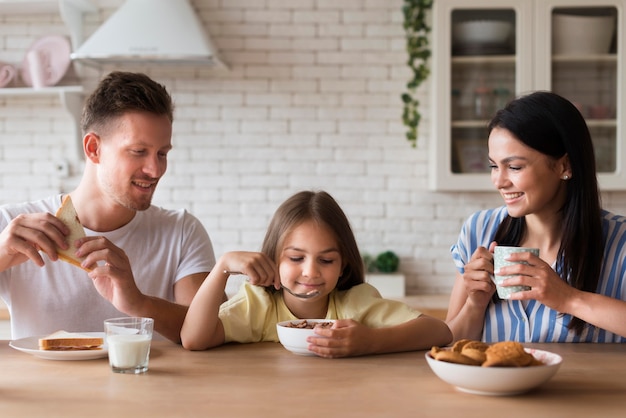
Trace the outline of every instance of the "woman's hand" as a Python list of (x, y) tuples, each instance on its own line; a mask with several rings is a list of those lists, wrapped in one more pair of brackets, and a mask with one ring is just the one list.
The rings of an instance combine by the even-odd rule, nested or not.
[(517, 253), (508, 257), (512, 261), (526, 261), (528, 265), (521, 264), (509, 266), (500, 269), (502, 273), (515, 275), (503, 281), (507, 285), (522, 285), (532, 287), (529, 290), (511, 293), (510, 300), (525, 300), (534, 299), (558, 312), (573, 315), (599, 328), (604, 329), (621, 336), (626, 336), (626, 323), (623, 319), (626, 315), (626, 302), (618, 299), (591, 292), (579, 290), (571, 286), (564, 280), (544, 261), (538, 257), (529, 253)]
[(543, 260), (537, 256), (530, 253), (513, 253), (508, 258), (509, 261), (523, 261), (528, 264), (516, 264), (500, 268), (499, 275), (514, 275), (504, 280), (502, 284), (506, 286), (520, 285), (524, 286), (528, 286), (532, 289), (513, 293), (510, 296), (510, 300), (525, 300), (534, 299), (551, 308), (559, 312), (567, 312), (566, 304), (572, 298), (577, 290), (572, 287), (567, 283)]
[(489, 250), (484, 247), (479, 247), (474, 253), (468, 263), (464, 266), (465, 270), (462, 275), (464, 287), (467, 294), (467, 303), (484, 310), (495, 292), (496, 288), (492, 278), (494, 272), (493, 257), (493, 253), (496, 243), (494, 242), (490, 245)]
[(490, 301), (496, 289), (492, 277), (494, 268), (493, 263), (493, 253), (496, 243), (492, 242), (488, 249), (480, 246), (472, 255), (471, 259), (464, 267), (464, 274), (458, 273), (451, 293), (446, 322), (454, 336), (453, 342), (465, 338), (479, 340), (482, 334), (485, 312)]

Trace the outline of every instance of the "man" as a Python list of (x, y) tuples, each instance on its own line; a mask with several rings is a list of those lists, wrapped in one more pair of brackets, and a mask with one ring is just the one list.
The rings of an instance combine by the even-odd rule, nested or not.
[(86, 102), (81, 119), (85, 168), (80, 184), (70, 195), (87, 237), (77, 241), (76, 256), (85, 257), (82, 265), (86, 270), (58, 260), (57, 246), (66, 249), (68, 228), (53, 215), (61, 205), (62, 194), (38, 201), (0, 206), (0, 295), (9, 306), (13, 339), (46, 334), (62, 329), (69, 331), (102, 331), (104, 319), (122, 316), (154, 317), (156, 332), (173, 341), (180, 342), (180, 331), (188, 306), (200, 285), (215, 263), (212, 245), (207, 233), (199, 221), (185, 210), (166, 210), (152, 205), (151, 200), (158, 182), (167, 169), (167, 156), (172, 147), (173, 103), (166, 89), (143, 74), (114, 72), (104, 78)]

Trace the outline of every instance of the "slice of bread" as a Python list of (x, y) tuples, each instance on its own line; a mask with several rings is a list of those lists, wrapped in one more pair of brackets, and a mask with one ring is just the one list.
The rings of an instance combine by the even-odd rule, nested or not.
[(100, 349), (104, 342), (104, 338), (60, 330), (45, 337), (39, 339), (39, 348), (42, 350), (87, 350)]
[(84, 269), (81, 264), (85, 257), (79, 258), (75, 256), (76, 249), (74, 242), (78, 239), (85, 237), (85, 233), (72, 202), (69, 193), (63, 198), (61, 207), (57, 211), (55, 215), (58, 218), (70, 229), (70, 233), (66, 238), (69, 245), (68, 249), (57, 248), (58, 255), (61, 260), (65, 261), (85, 270), (90, 271), (90, 269)]

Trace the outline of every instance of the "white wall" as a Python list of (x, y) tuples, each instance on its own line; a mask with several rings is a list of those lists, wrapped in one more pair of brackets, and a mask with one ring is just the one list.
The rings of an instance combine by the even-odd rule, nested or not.
[[(412, 148), (404, 138), (400, 97), (408, 77), (402, 23), (401, 0), (191, 0), (231, 70), (227, 71), (199, 69), (155, 70), (141, 69), (168, 86), (177, 104), (174, 138), (170, 167), (157, 192), (155, 203), (171, 208), (184, 207), (196, 214), (208, 229), (218, 254), (231, 249), (258, 249), (271, 214), (284, 198), (301, 189), (325, 189), (334, 195), (350, 217), (363, 252), (377, 253), (391, 248), (401, 256), (401, 269), (407, 276), (407, 294), (449, 292), (455, 272), (449, 253), (463, 219), (475, 210), (500, 204), (497, 193), (434, 193), (427, 190), (428, 110), (428, 85), (422, 89), (423, 120), (417, 148)], [(66, 146), (71, 121), (54, 98), (0, 98), (0, 203), (33, 199), (73, 188), (82, 167), (71, 161), (71, 177), (59, 178), (53, 166), (71, 153)], [(6, 17), (0, 23), (0, 61), (19, 62), (29, 45), (40, 35), (67, 32), (59, 20), (49, 16)], [(92, 0), (101, 10), (86, 18), (86, 34), (90, 34), (123, 0)], [(616, 212), (626, 213), (626, 193), (606, 194), (605, 205)], [(89, 69), (85, 73), (88, 86), (95, 84), (103, 72)]]

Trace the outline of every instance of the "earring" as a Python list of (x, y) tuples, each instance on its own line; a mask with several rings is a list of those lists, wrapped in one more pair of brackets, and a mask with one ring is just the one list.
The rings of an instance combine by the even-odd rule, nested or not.
[(565, 175), (561, 178), (564, 180), (568, 180), (569, 178), (569, 176), (567, 175)]

